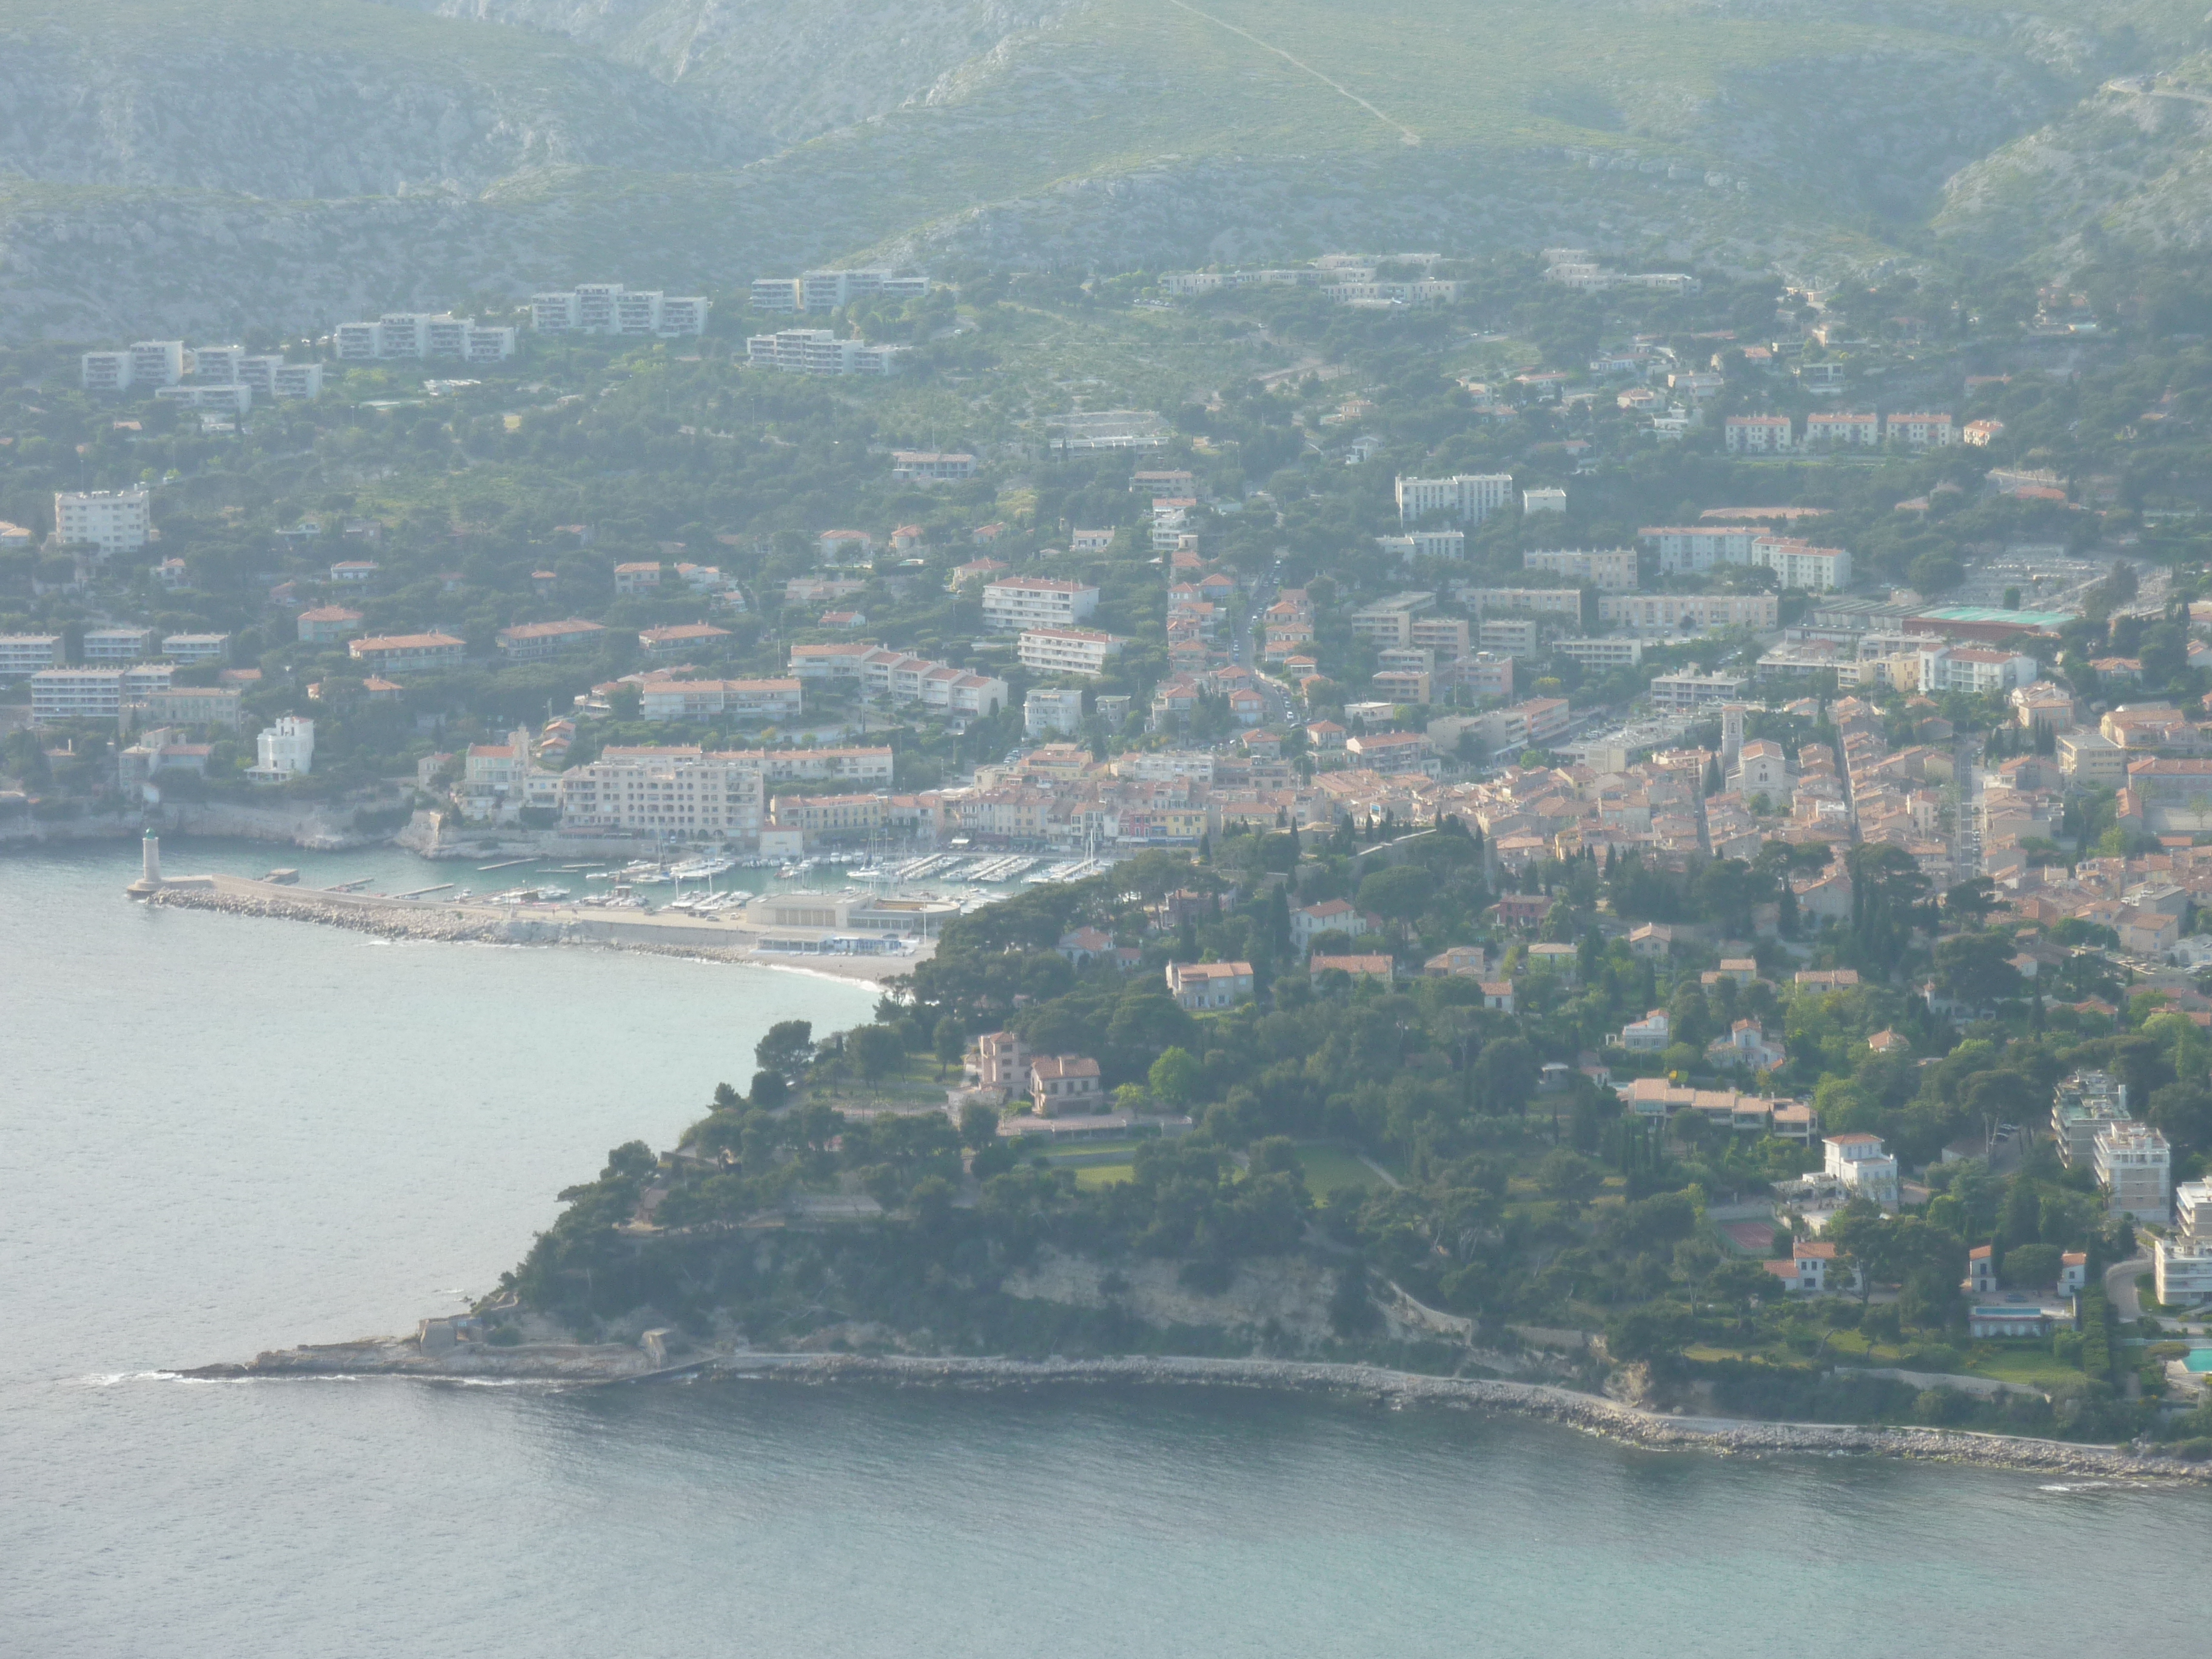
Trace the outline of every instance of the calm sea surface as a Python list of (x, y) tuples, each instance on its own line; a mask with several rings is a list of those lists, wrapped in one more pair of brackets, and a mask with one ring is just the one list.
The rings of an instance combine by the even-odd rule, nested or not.
[[(2212, 1620), (2212, 1496), (1829, 1459), (1761, 1464), (1632, 1452), (1512, 1420), (1388, 1413), (1191, 1392), (958, 1398), (868, 1388), (788, 1392), (737, 1384), (604, 1393), (371, 1380), (188, 1384), (149, 1374), (283, 1345), (399, 1330), (488, 1286), (557, 1211), (553, 1195), (627, 1138), (669, 1141), (775, 1018), (853, 1024), (872, 1004), (866, 990), (793, 974), (582, 952), (381, 944), (331, 929), (132, 907), (119, 896), (136, 860), (119, 847), (0, 860), (0, 1655), (981, 1656), (1723, 1656), (2203, 1654)], [(165, 848), (172, 872), (298, 864), (308, 885), (372, 875), (416, 886), (454, 875), (389, 851), (325, 857), (219, 842)]]

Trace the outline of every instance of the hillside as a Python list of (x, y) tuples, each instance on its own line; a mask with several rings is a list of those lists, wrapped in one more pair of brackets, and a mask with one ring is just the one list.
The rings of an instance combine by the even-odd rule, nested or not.
[[(943, 0), (905, 9), (715, 0), (21, 0), (0, 25), (0, 328), (72, 336), (269, 319), (306, 327), (361, 307), (603, 276), (722, 292), (755, 273), (877, 251), (1128, 266), (1400, 244), (1473, 253), (1563, 237), (1711, 263), (1820, 271), (1919, 245), (1931, 222), (1956, 246), (2030, 258), (2050, 251), (2051, 228), (2097, 221), (2132, 239), (2188, 234), (2189, 170), (2151, 190), (2119, 143), (2144, 126), (2104, 84), (2183, 64), (2206, 31), (2178, 0), (1943, 5), (1607, 0), (1483, 6), (1392, 0), (1354, 9), (1304, 0)], [(2064, 176), (2065, 212), (2042, 217), (2044, 181)]]

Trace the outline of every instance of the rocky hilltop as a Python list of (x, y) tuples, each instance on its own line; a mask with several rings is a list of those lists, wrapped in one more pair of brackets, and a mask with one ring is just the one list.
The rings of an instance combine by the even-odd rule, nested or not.
[(2010, 10), (1869, 0), (1601, 0), (1569, 10), (1398, 0), (1379, 12), (1299, 0), (923, 0), (899, 9), (821, 0), (24, 0), (0, 19), (0, 330), (83, 339), (256, 322), (318, 327), (363, 311), (603, 277), (723, 295), (752, 275), (857, 256), (972, 252), (998, 259), (1148, 265), (1413, 244), (1471, 254), (1565, 237), (1729, 265), (1780, 264), (1803, 275), (1943, 246), (2009, 259), (2063, 261), (2090, 231), (2148, 246), (2191, 239), (2201, 227), (2203, 19), (2179, 0), (2143, 0), (2121, 17), (2083, 0), (2042, 0)]

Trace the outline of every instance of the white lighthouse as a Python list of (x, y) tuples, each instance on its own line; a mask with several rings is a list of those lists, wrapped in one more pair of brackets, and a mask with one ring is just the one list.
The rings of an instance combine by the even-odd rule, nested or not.
[(134, 898), (148, 898), (162, 885), (158, 837), (149, 827), (144, 833), (142, 843), (142, 876), (125, 890)]

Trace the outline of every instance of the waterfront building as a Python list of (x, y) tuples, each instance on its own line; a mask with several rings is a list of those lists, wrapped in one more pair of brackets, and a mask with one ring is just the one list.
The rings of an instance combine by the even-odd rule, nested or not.
[(279, 782), (311, 773), (314, 746), (314, 724), (312, 720), (287, 714), (257, 735), (257, 765), (248, 769), (246, 775), (256, 781)]

